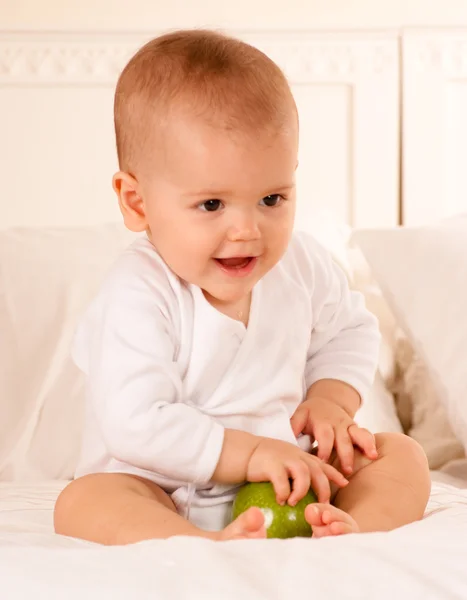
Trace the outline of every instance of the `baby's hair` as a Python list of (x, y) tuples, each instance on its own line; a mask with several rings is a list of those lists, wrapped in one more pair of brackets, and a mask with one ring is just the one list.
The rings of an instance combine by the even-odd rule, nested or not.
[(157, 145), (157, 131), (170, 117), (170, 113), (180, 115), (183, 110), (233, 134), (237, 132), (255, 134), (262, 130), (279, 130), (290, 118), (291, 110), (296, 113), (295, 105), (287, 80), (279, 67), (260, 50), (240, 40), (210, 30), (182, 30), (158, 37), (148, 42), (133, 56), (120, 75), (115, 92), (114, 115), (117, 149), (120, 169), (134, 174), (140, 159), (147, 148), (147, 141)]

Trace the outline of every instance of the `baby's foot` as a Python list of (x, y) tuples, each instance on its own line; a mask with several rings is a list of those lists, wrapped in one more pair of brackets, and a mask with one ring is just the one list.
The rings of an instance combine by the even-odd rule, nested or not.
[(307, 521), (311, 526), (313, 531), (313, 537), (317, 538), (329, 536), (334, 536), (351, 533), (359, 533), (359, 528), (356, 522), (350, 515), (330, 504), (325, 504), (315, 503), (307, 506), (305, 510), (305, 517)]
[(219, 532), (217, 539), (221, 541), (239, 539), (251, 539), (266, 538), (266, 532), (264, 515), (258, 507), (251, 507), (240, 515), (223, 530)]

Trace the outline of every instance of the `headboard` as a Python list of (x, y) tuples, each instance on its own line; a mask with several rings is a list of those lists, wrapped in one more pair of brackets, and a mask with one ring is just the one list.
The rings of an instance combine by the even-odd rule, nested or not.
[[(87, 33), (65, 32), (0, 32), (0, 164), (2, 185), (0, 227), (85, 225), (120, 220), (110, 178), (117, 168), (112, 113), (114, 86), (120, 70), (138, 47), (160, 32)], [(304, 230), (316, 215), (324, 213), (341, 222), (356, 227), (397, 225), (399, 218), (399, 152), (398, 43), (396, 33), (373, 33), (257, 32), (228, 31), (263, 49), (283, 68), (290, 81), (297, 103), (301, 122), (299, 167), (297, 175), (298, 197), (297, 225)]]

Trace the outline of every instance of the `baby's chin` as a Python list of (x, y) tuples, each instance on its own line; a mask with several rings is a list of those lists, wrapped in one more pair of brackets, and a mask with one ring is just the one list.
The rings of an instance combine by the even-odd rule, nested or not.
[(223, 284), (213, 284), (211, 285), (207, 284), (198, 286), (201, 288), (206, 299), (212, 303), (228, 305), (234, 305), (245, 299), (245, 297), (249, 295), (257, 282), (256, 281), (249, 285), (240, 285), (235, 282), (227, 282)]
[[(181, 265), (169, 265), (177, 276), (189, 284), (200, 288), (207, 299), (212, 303), (228, 305), (233, 305), (240, 302), (253, 291), (254, 287), (269, 273), (279, 261), (272, 261), (269, 255), (259, 255), (247, 264), (237, 264), (238, 270), (226, 267), (225, 263), (214, 258), (209, 259), (205, 268), (200, 270), (185, 268)], [(177, 270), (176, 266), (183, 267)]]

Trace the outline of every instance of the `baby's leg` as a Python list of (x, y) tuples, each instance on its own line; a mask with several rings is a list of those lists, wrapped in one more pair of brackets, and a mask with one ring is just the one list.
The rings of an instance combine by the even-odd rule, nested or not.
[[(361, 532), (378, 531), (388, 531), (422, 518), (428, 501), (431, 485), (427, 458), (418, 443), (405, 435), (394, 433), (385, 433), (374, 436), (379, 457), (373, 461), (365, 457), (357, 450), (355, 451), (354, 470), (346, 487), (337, 490), (333, 501), (334, 505), (352, 517)], [(325, 524), (310, 506), (307, 510), (307, 518), (311, 525), (321, 526)], [(330, 520), (339, 519), (338, 510), (334, 516), (332, 510), (326, 515)], [(339, 459), (334, 459), (332, 464), (341, 471)], [(322, 514), (326, 511), (326, 506), (318, 505)], [(345, 519), (343, 519), (342, 532), (345, 532)], [(323, 535), (333, 535), (331, 529)]]
[(122, 545), (155, 538), (166, 538), (177, 535), (196, 536), (219, 540), (266, 537), (263, 514), (256, 508), (251, 508), (220, 532), (210, 532), (201, 530), (178, 514), (170, 497), (156, 484), (136, 476), (125, 474), (104, 473), (90, 475), (74, 480), (62, 491), (55, 505), (54, 520), (56, 533), (108, 545)]

